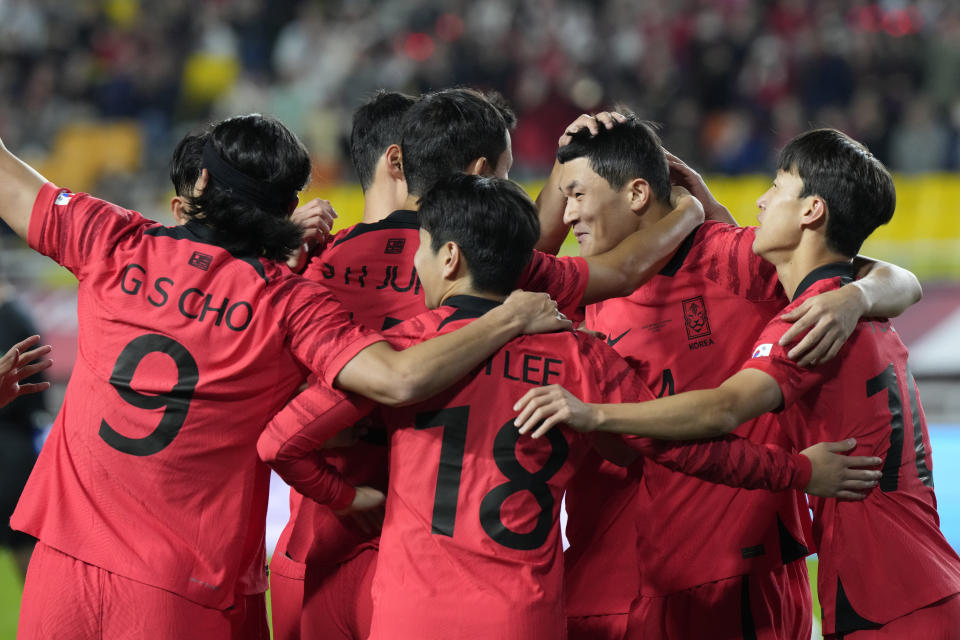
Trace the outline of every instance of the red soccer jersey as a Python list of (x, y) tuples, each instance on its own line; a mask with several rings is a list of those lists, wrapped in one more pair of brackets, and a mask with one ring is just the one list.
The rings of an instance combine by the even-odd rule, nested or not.
[[(758, 369), (775, 378), (784, 396), (783, 424), (792, 431), (800, 447), (817, 442), (855, 437), (858, 445), (851, 454), (884, 457), (881, 482), (862, 502), (849, 502), (812, 497), (814, 516), (813, 532), (820, 559), (818, 581), (824, 633), (847, 633), (876, 627), (960, 591), (960, 559), (940, 531), (933, 486), (930, 441), (915, 382), (907, 365), (907, 351), (889, 321), (862, 319), (836, 358), (827, 364), (812, 368), (798, 367), (776, 342), (790, 325), (778, 318), (771, 321), (757, 339), (753, 355), (742, 367)], [(789, 309), (822, 292), (834, 290), (854, 276), (850, 264), (830, 264), (813, 271), (801, 284)]]
[(232, 606), (236, 594), (261, 592), (265, 587), (263, 539), (269, 474), (256, 457), (256, 440), (270, 416), (280, 409), (300, 384), (308, 366), (329, 384), (349, 359), (380, 336), (357, 327), (327, 290), (292, 274), (276, 262), (230, 254), (211, 241), (205, 228), (196, 222), (170, 229), (138, 214), (84, 194), (71, 194), (46, 184), (34, 204), (29, 231), (30, 245), (72, 271), (78, 279), (79, 351), (61, 410), (13, 517), (11, 525), (78, 559), (132, 579), (177, 593), (203, 605), (220, 608)]
[[(419, 245), (419, 227), (416, 211), (398, 210), (379, 222), (358, 224), (340, 231), (324, 251), (312, 261), (303, 275), (330, 288), (359, 322), (368, 327), (386, 329), (426, 310), (422, 289), (412, 260)], [(376, 544), (376, 540), (335, 515), (330, 507), (303, 502), (300, 494), (294, 491), (291, 495), (291, 517), (278, 542), (272, 569), (290, 577), (302, 577), (302, 565), (309, 552), (312, 562), (329, 565), (344, 561), (367, 544)], [(589, 278), (586, 263), (582, 258), (560, 258), (535, 251), (531, 263), (519, 280), (518, 288), (549, 292), (563, 312), (572, 317), (580, 305)], [(351, 486), (366, 485), (386, 489), (386, 451), (383, 444), (371, 441), (348, 448), (325, 450), (320, 454), (323, 460), (334, 467)], [(309, 411), (300, 411), (316, 402), (305, 397), (277, 420), (278, 424), (291, 414), (300, 413), (309, 420)], [(304, 425), (306, 420), (286, 420), (293, 425)], [(313, 545), (314, 538), (322, 540), (323, 544)]]
[[(587, 326), (607, 335), (608, 343), (633, 365), (653, 392), (660, 396), (717, 386), (736, 371), (752, 347), (755, 336), (786, 302), (772, 266), (751, 252), (755, 229), (707, 221), (688, 237), (665, 268), (629, 297), (607, 300), (587, 308)], [(584, 615), (621, 612), (633, 598), (638, 578), (643, 595), (659, 596), (740, 574), (767, 570), (808, 554), (809, 517), (803, 495), (793, 492), (769, 493), (718, 486), (673, 472), (655, 463), (644, 467), (642, 487), (624, 482), (623, 495), (607, 497), (626, 517), (639, 518), (644, 535), (639, 536), (639, 566), (623, 562), (612, 569), (587, 550), (587, 567), (578, 567), (580, 580), (568, 584), (568, 598)], [(597, 548), (627, 548), (637, 538), (634, 530), (622, 523), (608, 523), (610, 534), (589, 529), (594, 521), (607, 521), (612, 514), (600, 514), (598, 501), (584, 501), (581, 513), (571, 503), (572, 546), (582, 526), (584, 543)], [(777, 444), (794, 451), (794, 446), (770, 415), (740, 426), (735, 433), (752, 441)], [(618, 598), (596, 596), (591, 585), (604, 581), (614, 590), (623, 583)], [(586, 476), (575, 477), (572, 492), (589, 493), (591, 480)], [(634, 507), (628, 510), (624, 502), (633, 500)]]
[[(394, 640), (440, 638), (556, 639), (566, 636), (562, 601), (562, 555), (557, 522), (562, 491), (589, 442), (583, 435), (556, 428), (539, 441), (517, 435), (512, 404), (530, 387), (557, 383), (594, 402), (619, 402), (646, 398), (649, 394), (625, 363), (598, 341), (580, 333), (566, 332), (515, 338), (476, 371), (448, 391), (424, 403), (383, 413), (390, 430), (390, 485), (380, 553), (373, 589), (374, 609), (371, 638)], [(467, 295), (447, 299), (445, 306), (409, 321), (388, 332), (394, 346), (404, 346), (458, 328), (497, 304)]]

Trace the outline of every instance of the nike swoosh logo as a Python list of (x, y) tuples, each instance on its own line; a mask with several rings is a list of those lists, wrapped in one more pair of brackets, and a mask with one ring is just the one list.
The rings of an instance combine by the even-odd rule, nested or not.
[(612, 339), (608, 337), (607, 340), (607, 344), (612, 347), (618, 343), (630, 330), (629, 328), (621, 334), (621, 335), (617, 337)]

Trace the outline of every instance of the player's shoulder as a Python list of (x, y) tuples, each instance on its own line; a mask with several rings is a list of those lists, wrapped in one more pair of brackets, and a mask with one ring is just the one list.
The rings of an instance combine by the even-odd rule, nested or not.
[(451, 313), (451, 309), (441, 307), (437, 309), (427, 310), (405, 320), (382, 332), (385, 339), (393, 346), (399, 348), (404, 348), (431, 338), (438, 334), (445, 320)]
[[(419, 233), (419, 220), (416, 212), (411, 210), (396, 210), (381, 220), (370, 223), (358, 223), (337, 233), (330, 246), (332, 250), (345, 243), (359, 240), (372, 238), (371, 234), (395, 233), (402, 236), (414, 232)], [(393, 249), (398, 253), (403, 249), (402, 245)]]
[(752, 241), (756, 232), (756, 227), (750, 226), (741, 226), (721, 221), (707, 220), (699, 227), (696, 233), (696, 245), (707, 248), (722, 244), (726, 244), (745, 239)]

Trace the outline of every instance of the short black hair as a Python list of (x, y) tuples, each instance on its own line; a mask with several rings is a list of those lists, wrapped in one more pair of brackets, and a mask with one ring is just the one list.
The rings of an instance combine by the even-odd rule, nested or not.
[(435, 253), (446, 241), (453, 241), (459, 246), (466, 260), (474, 288), (481, 292), (506, 295), (514, 289), (523, 270), (529, 263), (540, 234), (540, 227), (536, 206), (523, 189), (510, 180), (457, 173), (442, 178), (422, 197), (418, 214), (421, 227), (431, 234), (431, 248)]
[(582, 129), (572, 136), (568, 144), (558, 149), (557, 158), (561, 164), (582, 157), (587, 158), (592, 170), (607, 181), (612, 189), (619, 191), (631, 180), (642, 178), (648, 182), (656, 200), (665, 204), (670, 202), (671, 190), (668, 165), (661, 141), (652, 123), (640, 120), (628, 111), (626, 122), (615, 122), (611, 130), (601, 126), (596, 136), (586, 129)]
[(500, 110), (481, 93), (467, 88), (453, 88), (426, 94), (406, 112), (403, 118), (401, 142), (404, 172), (409, 194), (420, 197), (442, 177), (465, 170), (471, 161), (483, 157), (494, 166), (506, 148), (507, 125)]
[[(310, 158), (303, 144), (283, 125), (275, 119), (257, 114), (250, 114), (231, 118), (215, 123), (202, 132), (186, 135), (175, 149), (171, 164), (170, 175), (178, 195), (185, 199), (185, 212), (212, 231), (215, 242), (232, 253), (267, 257), (274, 260), (284, 260), (302, 241), (302, 229), (290, 220), (290, 207), (310, 177)], [(193, 188), (203, 166), (203, 151), (207, 144), (233, 169), (262, 184), (263, 189), (275, 197), (277, 203), (267, 206), (254, 202), (212, 175), (204, 191), (197, 197), (193, 197)]]
[(797, 173), (803, 184), (800, 198), (815, 195), (824, 199), (827, 206), (826, 242), (829, 249), (851, 258), (857, 255), (865, 239), (879, 226), (887, 223), (892, 218), (896, 204), (896, 194), (892, 177), (885, 167), (865, 146), (838, 130), (825, 128), (808, 131), (792, 139), (780, 152), (777, 165), (777, 170)]
[(503, 118), (507, 129), (511, 131), (515, 129), (517, 125), (517, 117), (512, 107), (507, 99), (500, 93), (494, 90), (488, 90), (483, 92), (483, 96), (495, 107)]
[(372, 184), (377, 163), (386, 149), (393, 144), (400, 144), (400, 126), (404, 113), (416, 102), (417, 98), (399, 92), (379, 90), (366, 102), (354, 111), (350, 139), (350, 158), (364, 192)]

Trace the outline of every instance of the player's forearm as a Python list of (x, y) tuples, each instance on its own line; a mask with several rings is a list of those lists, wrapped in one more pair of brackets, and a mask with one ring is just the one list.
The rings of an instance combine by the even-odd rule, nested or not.
[(28, 231), (31, 212), (38, 193), (46, 181), (43, 177), (29, 166), (11, 153), (0, 140), (0, 216), (21, 238), (26, 239)]
[(701, 390), (641, 403), (605, 404), (594, 404), (595, 429), (615, 433), (670, 440), (680, 440), (710, 438), (726, 434), (732, 431), (741, 423), (739, 412), (716, 390)]
[(698, 441), (668, 441), (642, 439), (642, 452), (667, 468), (714, 483), (740, 488), (776, 491), (791, 489), (803, 490), (810, 482), (812, 468), (809, 459), (798, 453), (792, 453), (781, 447), (770, 444), (758, 444), (730, 434), (721, 437)]
[(336, 509), (348, 507), (355, 494), (355, 489), (343, 479), (337, 470), (319, 458), (317, 452), (331, 437), (354, 424), (373, 408), (373, 404), (355, 396), (345, 396), (319, 384), (314, 380), (312, 385), (295, 397), (271, 419), (258, 440), (257, 447), (259, 457), (274, 469), (291, 486), (303, 494), (322, 504), (326, 504)]
[(715, 437), (727, 434), (743, 423), (780, 406), (783, 396), (776, 382), (765, 373), (747, 369), (734, 375), (717, 388), (692, 391), (641, 403), (596, 405), (596, 429), (668, 440), (690, 440)]
[(677, 206), (670, 213), (650, 227), (639, 230), (631, 234), (608, 252), (587, 258), (590, 270), (590, 279), (583, 300), (583, 304), (591, 304), (612, 297), (621, 297), (630, 295), (640, 286), (649, 280), (665, 266), (683, 241), (704, 219), (703, 209), (698, 200), (690, 196), (684, 196), (678, 199)]
[(539, 240), (535, 248), (546, 253), (557, 254), (569, 232), (569, 227), (562, 221), (565, 207), (565, 198), (559, 188), (560, 163), (556, 160), (551, 173), (536, 200), (538, 209), (541, 232)]
[(922, 289), (918, 279), (912, 272), (890, 263), (875, 261), (858, 256), (855, 261), (860, 279), (851, 284), (861, 294), (865, 317), (896, 317), (922, 298)]
[(510, 340), (523, 332), (523, 323), (506, 307), (501, 304), (461, 329), (431, 339), (401, 351), (395, 351), (385, 342), (375, 343), (355, 356), (337, 375), (336, 386), (354, 392), (386, 405), (395, 406), (413, 403), (430, 397), (454, 384)]

